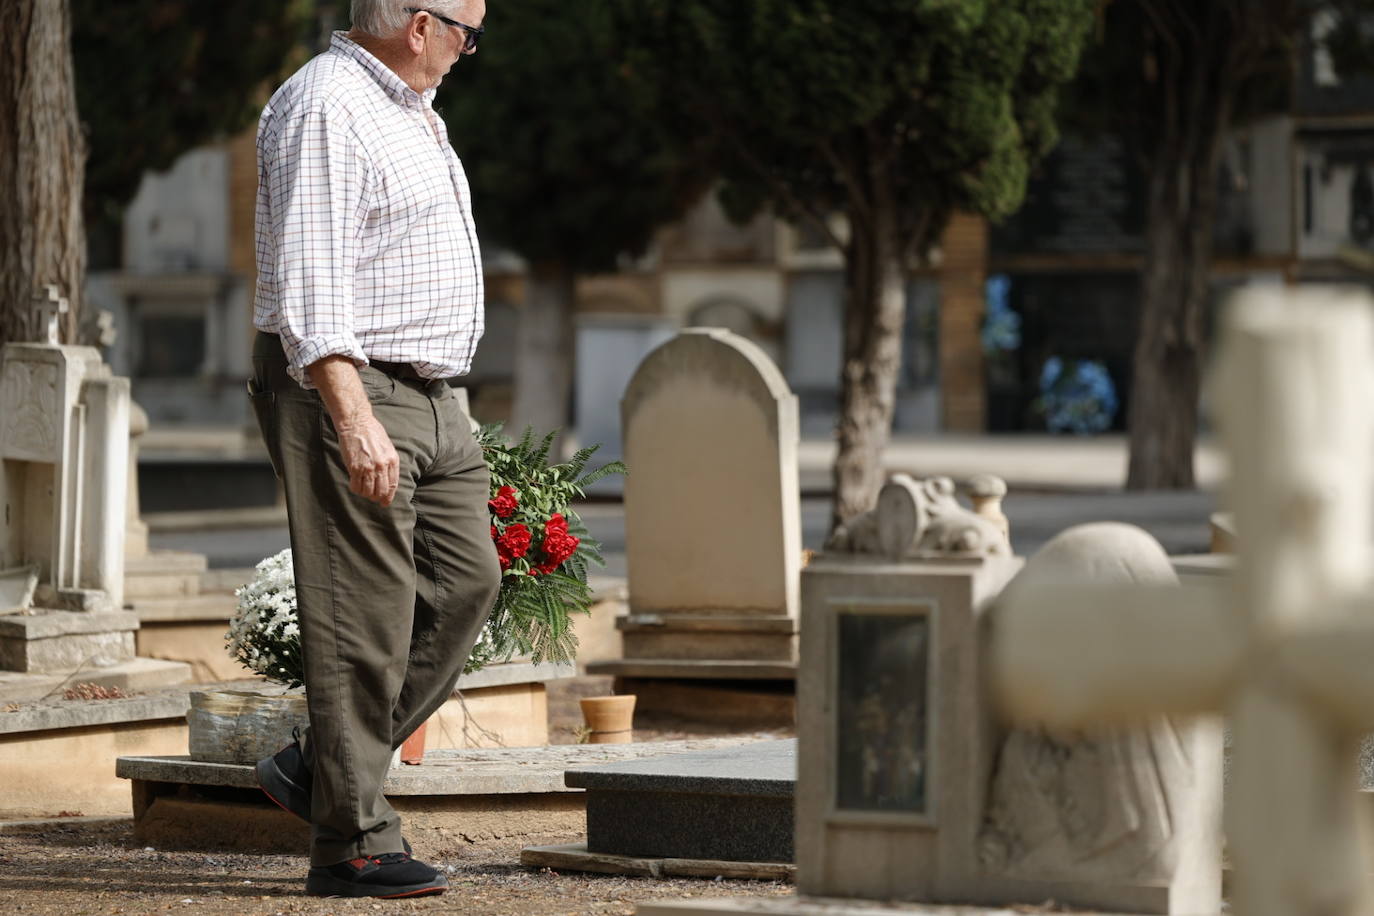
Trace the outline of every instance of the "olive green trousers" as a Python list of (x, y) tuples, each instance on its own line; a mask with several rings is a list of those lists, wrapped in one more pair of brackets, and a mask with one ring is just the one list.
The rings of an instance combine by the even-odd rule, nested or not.
[(313, 772), (311, 862), (319, 866), (403, 849), (400, 819), (381, 791), (394, 750), (450, 696), (495, 599), (501, 573), (488, 525), (489, 476), (483, 455), (451, 388), (446, 383), (394, 377), (370, 366), (359, 371), (374, 413), (389, 434), (400, 459), (398, 493), (389, 508), (351, 494), (334, 426), (318, 393), (291, 380), (278, 336), (258, 333), (254, 344), (251, 398), (273, 465), (284, 485), (289, 520), (310, 724), (302, 749)]

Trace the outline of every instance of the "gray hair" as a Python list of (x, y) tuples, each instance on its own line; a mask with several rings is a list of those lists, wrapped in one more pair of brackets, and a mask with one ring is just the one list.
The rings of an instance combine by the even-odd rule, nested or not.
[(453, 18), (459, 18), (465, 0), (351, 0), (351, 25), (360, 31), (378, 38), (388, 38), (407, 25), (413, 14), (406, 12), (407, 7), (430, 9)]

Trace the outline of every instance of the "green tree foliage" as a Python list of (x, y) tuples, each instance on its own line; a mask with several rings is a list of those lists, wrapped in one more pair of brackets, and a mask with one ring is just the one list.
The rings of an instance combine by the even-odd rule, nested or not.
[(201, 0), (123, 0), (116, 4), (94, 0), (70, 0), (78, 109), (88, 137), (89, 153), (86, 176), (86, 209), (89, 219), (116, 215), (133, 196), (145, 171), (166, 169), (185, 151), (234, 133), (252, 124), (275, 81), (291, 63), (302, 60), (315, 5), (313, 0), (235, 0), (231, 3), (208, 3)]
[(442, 85), (437, 102), (472, 184), (475, 214), (481, 237), (522, 255), (530, 264), (529, 289), (521, 315), (516, 364), (516, 401), (512, 429), (532, 425), (542, 430), (566, 424), (573, 363), (572, 314), (575, 276), (614, 268), (621, 256), (642, 254), (658, 227), (680, 215), (702, 189), (701, 174), (684, 150), (667, 144), (657, 124), (634, 116), (641, 106), (640, 88), (620, 76), (610, 38), (605, 0), (503, 0), (489, 5), (485, 36), (476, 55), (460, 60)]
[[(963, 208), (998, 220), (1020, 207), (1030, 169), (1057, 141), (1055, 116), (1059, 87), (1073, 76), (1094, 16), (1092, 0), (697, 0), (613, 0), (630, 76), (655, 88), (655, 112), (686, 143), (705, 144), (726, 182), (722, 199), (739, 218), (770, 205), (792, 220), (808, 220), (827, 234), (845, 256), (847, 299), (834, 523), (839, 524), (872, 506), (881, 482), (880, 454), (889, 440), (899, 362), (906, 267), (929, 252), (954, 210)], [(848, 232), (833, 231), (827, 217), (836, 211), (847, 217)]]

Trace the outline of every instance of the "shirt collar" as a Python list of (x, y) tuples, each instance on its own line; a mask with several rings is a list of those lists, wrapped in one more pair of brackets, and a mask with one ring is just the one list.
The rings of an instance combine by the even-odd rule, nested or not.
[(332, 33), (330, 51), (356, 61), (397, 103), (414, 108), (429, 107), (435, 94), (435, 88), (430, 88), (419, 94), (414, 90), (391, 69), (359, 44), (348, 38), (345, 31), (336, 31)]

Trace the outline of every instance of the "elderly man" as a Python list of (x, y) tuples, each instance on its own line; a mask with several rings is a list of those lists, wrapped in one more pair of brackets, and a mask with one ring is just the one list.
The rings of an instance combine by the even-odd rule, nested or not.
[(431, 104), (435, 88), (462, 55), (475, 53), (486, 8), (480, 0), (352, 0), (352, 31), (334, 34), (330, 49), (307, 63), (272, 96), (260, 119), (258, 141), (256, 341), (250, 394), (275, 468), (284, 483), (291, 532), (310, 725), (291, 745), (257, 765), (258, 780), (271, 799), (313, 825), (307, 893), (326, 896), (399, 897), (443, 893), (447, 879), (413, 857), (381, 788), (393, 751), (448, 698), (494, 601), (500, 575), (487, 515), (489, 480), (482, 454), (446, 378), (466, 373), (483, 328), (483, 279), (466, 175)]

